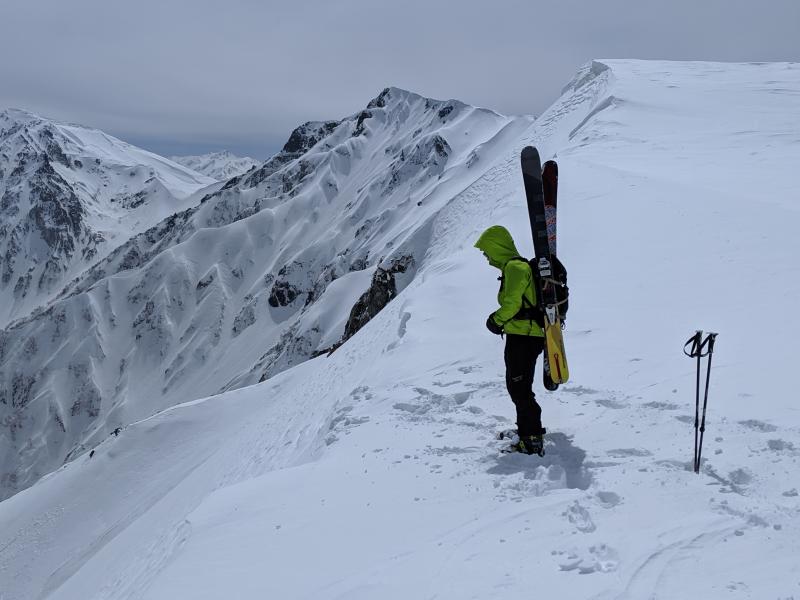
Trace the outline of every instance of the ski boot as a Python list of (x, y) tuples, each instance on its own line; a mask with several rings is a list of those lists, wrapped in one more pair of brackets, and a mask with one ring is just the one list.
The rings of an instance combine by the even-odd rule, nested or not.
[(545, 454), (543, 436), (540, 434), (531, 436), (521, 437), (518, 442), (514, 445), (514, 449), (519, 452), (530, 455), (536, 454), (542, 458)]

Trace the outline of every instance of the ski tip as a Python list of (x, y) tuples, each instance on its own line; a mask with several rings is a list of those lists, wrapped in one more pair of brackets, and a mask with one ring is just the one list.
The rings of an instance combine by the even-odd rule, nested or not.
[(538, 150), (532, 146), (525, 146), (522, 151), (521, 156), (523, 160), (532, 158), (536, 158), (538, 161), (539, 155)]

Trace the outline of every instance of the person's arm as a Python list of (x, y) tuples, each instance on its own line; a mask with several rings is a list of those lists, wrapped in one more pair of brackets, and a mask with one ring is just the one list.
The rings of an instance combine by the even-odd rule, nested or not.
[(495, 322), (502, 325), (511, 320), (519, 311), (522, 307), (524, 293), (531, 283), (531, 274), (529, 266), (524, 262), (515, 260), (509, 262), (504, 270), (504, 285), (500, 308), (492, 315)]

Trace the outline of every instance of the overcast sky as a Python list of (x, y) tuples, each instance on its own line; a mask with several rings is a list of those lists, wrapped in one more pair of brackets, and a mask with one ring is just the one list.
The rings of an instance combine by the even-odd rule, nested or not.
[(509, 114), (540, 114), (556, 97), (579, 65), (593, 58), (625, 58), (737, 61), (800, 61), (800, 0), (547, 0), (442, 1), (430, 0), (315, 0), (311, 1), (231, 0), (0, 0), (0, 108), (20, 107), (51, 117), (92, 126), (162, 154), (189, 154), (224, 149), (263, 159), (280, 148), (294, 127), (304, 121), (341, 118), (361, 109), (386, 86), (395, 85), (437, 99), (454, 98)]

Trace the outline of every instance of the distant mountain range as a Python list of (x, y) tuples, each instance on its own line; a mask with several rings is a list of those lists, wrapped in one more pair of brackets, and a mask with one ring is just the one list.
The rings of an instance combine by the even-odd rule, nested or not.
[(242, 174), (259, 165), (261, 161), (248, 157), (239, 157), (228, 151), (217, 152), (194, 156), (171, 156), (170, 160), (203, 174), (220, 181), (226, 181), (231, 178)]
[(65, 283), (108, 254), (135, 234), (147, 230), (168, 216), (198, 202), (191, 194), (215, 183), (214, 179), (116, 139), (98, 130), (52, 121), (22, 110), (11, 109), (0, 112), (0, 325), (27, 314), (36, 307), (49, 301), (64, 287)]

